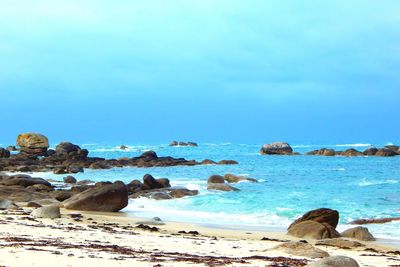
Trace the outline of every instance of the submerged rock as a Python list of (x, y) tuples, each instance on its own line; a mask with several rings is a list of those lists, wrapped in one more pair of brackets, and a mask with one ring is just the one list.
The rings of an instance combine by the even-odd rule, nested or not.
[(284, 142), (277, 142), (269, 144), (264, 144), (259, 152), (263, 155), (291, 155), (293, 152), (293, 150), (289, 144)]
[(210, 190), (227, 191), (241, 191), (237, 188), (233, 187), (228, 184), (224, 183), (208, 183), (208, 185), (207, 189)]
[(63, 206), (67, 209), (77, 210), (94, 211), (98, 211), (113, 212), (118, 211), (122, 209), (127, 206), (128, 202), (128, 193), (126, 185), (122, 181), (118, 181), (111, 184), (105, 185), (92, 188), (77, 194), (63, 202)]
[(224, 178), (224, 180), (230, 183), (237, 183), (241, 181), (246, 181), (255, 182), (257, 183), (258, 181), (256, 179), (243, 176), (239, 176), (232, 174), (225, 174), (223, 178)]

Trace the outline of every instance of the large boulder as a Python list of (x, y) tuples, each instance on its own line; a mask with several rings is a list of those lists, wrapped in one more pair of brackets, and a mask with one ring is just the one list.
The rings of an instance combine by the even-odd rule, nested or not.
[(399, 155), (398, 153), (391, 149), (385, 148), (381, 148), (383, 149), (378, 149), (378, 150), (375, 155), (376, 156), (386, 157), (390, 157)]
[(340, 237), (340, 235), (335, 229), (335, 228), (330, 225), (326, 223), (321, 223), (311, 220), (307, 220), (309, 221), (304, 221), (296, 224), (288, 228), (288, 234), (296, 237), (303, 238), (316, 239), (335, 238)]
[(17, 138), (16, 145), (20, 147), (20, 151), (23, 153), (36, 155), (41, 156), (46, 155), (46, 152), (49, 146), (48, 139), (47, 137), (41, 134), (35, 133), (26, 133), (22, 134), (19, 134)]
[(358, 263), (353, 259), (349, 257), (343, 256), (331, 256), (326, 258), (325, 258), (309, 264), (305, 266), (308, 267), (359, 267)]
[(81, 149), (79, 146), (69, 142), (61, 142), (61, 143), (57, 145), (55, 151), (55, 155), (60, 156), (58, 157), (62, 156), (70, 158), (83, 159), (87, 157), (89, 152), (88, 151), (87, 149)]
[(271, 249), (272, 250), (278, 250), (291, 255), (310, 258), (321, 258), (330, 257), (329, 253), (323, 250), (317, 248), (308, 243), (297, 241), (290, 241), (292, 242), (287, 242), (279, 245)]
[(55, 205), (49, 205), (41, 207), (38, 208), (32, 211), (31, 215), (36, 218), (51, 218), (49, 219), (59, 218), (61, 217), (60, 210), (60, 208), (58, 204), (53, 204)]
[(0, 148), (0, 158), (9, 158), (10, 156), (10, 151), (1, 147)]
[(339, 213), (337, 210), (333, 210), (328, 208), (320, 208), (313, 210), (309, 211), (306, 213), (301, 217), (293, 222), (289, 227), (289, 228), (298, 223), (310, 220), (321, 223), (326, 223), (330, 225), (334, 228), (338, 225), (339, 219)]
[(259, 152), (263, 155), (289, 155), (293, 153), (293, 150), (289, 144), (284, 142), (277, 142), (269, 144), (264, 144)]
[(163, 184), (159, 183), (153, 176), (149, 174), (145, 174), (143, 177), (143, 183), (149, 187), (151, 189), (163, 188), (164, 187)]
[(341, 236), (351, 238), (357, 239), (363, 241), (375, 241), (375, 239), (371, 233), (369, 232), (368, 228), (359, 226), (360, 227), (355, 227), (344, 231), (344, 232), (341, 233)]
[(341, 153), (340, 155), (348, 157), (361, 156), (365, 155), (361, 152), (353, 148), (349, 148), (351, 149), (348, 149), (342, 152)]
[(105, 185), (92, 188), (77, 194), (63, 202), (63, 206), (67, 209), (75, 210), (92, 211), (98, 211), (113, 212), (118, 211), (122, 209), (127, 206), (128, 202), (128, 193), (126, 185), (122, 181), (118, 181), (111, 184)]
[(363, 151), (363, 154), (367, 156), (372, 156), (376, 155), (376, 154), (378, 151), (378, 149), (374, 147), (370, 147)]

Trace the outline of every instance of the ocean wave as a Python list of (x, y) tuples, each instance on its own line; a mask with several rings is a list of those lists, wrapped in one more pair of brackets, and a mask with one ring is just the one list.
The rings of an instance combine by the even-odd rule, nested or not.
[(372, 144), (366, 143), (357, 143), (353, 144), (337, 144), (332, 146), (339, 147), (367, 147), (372, 146)]
[(314, 145), (293, 145), (292, 148), (307, 148), (314, 147)]
[(358, 186), (364, 187), (367, 186), (375, 185), (390, 184), (396, 184), (400, 181), (394, 179), (378, 180), (374, 180), (362, 179), (358, 184)]

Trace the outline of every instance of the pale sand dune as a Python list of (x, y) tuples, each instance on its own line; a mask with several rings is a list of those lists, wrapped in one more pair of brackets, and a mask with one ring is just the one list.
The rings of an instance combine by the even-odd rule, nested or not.
[[(280, 244), (285, 240), (297, 240), (282, 233), (274, 233), (232, 230), (215, 229), (180, 223), (169, 222), (163, 226), (158, 226), (160, 232), (151, 232), (136, 228), (136, 222), (144, 219), (127, 217), (122, 214), (114, 215), (103, 213), (80, 213), (84, 216), (81, 221), (76, 221), (67, 214), (78, 212), (63, 211), (62, 219), (40, 219), (32, 220), (28, 213), (20, 211), (2, 211), (0, 217), (0, 266), (189, 266), (271, 266), (273, 258), (279, 262), (285, 262), (284, 259), (274, 258), (280, 256), (287, 257), (286, 261), (293, 259), (290, 266), (303, 266), (300, 260), (305, 258), (292, 256), (279, 251), (268, 251), (268, 249)], [(374, 243), (365, 244), (381, 252), (365, 251), (365, 247), (356, 250), (338, 249), (330, 247), (317, 246), (333, 255), (342, 255), (349, 256), (357, 260), (361, 266), (387, 266), (400, 264), (400, 256), (386, 253), (397, 249), (379, 246)], [(201, 235), (177, 234), (180, 230), (189, 231), (198, 231)], [(262, 236), (282, 241), (261, 241)]]

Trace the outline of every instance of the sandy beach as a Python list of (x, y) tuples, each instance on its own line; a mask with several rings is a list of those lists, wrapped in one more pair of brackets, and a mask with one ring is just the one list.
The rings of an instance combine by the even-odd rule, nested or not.
[[(2, 210), (0, 217), (2, 226), (0, 232), (0, 266), (139, 266), (297, 266), (303, 266), (317, 259), (293, 255), (285, 251), (272, 249), (291, 240), (300, 240), (281, 233), (275, 233), (208, 228), (189, 224), (168, 222), (164, 225), (147, 225), (137, 226), (145, 219), (128, 217), (121, 213), (112, 214), (108, 213), (82, 212), (62, 210), (62, 217), (58, 219), (41, 219), (33, 218), (30, 214), (30, 208), (11, 210)], [(341, 255), (348, 256), (356, 260), (360, 266), (398, 266), (400, 262), (400, 253), (396, 248), (386, 247), (373, 242), (364, 242), (362, 247), (347, 249), (318, 245), (317, 247), (327, 252), (331, 255)], [(308, 240), (312, 245), (316, 241)]]

